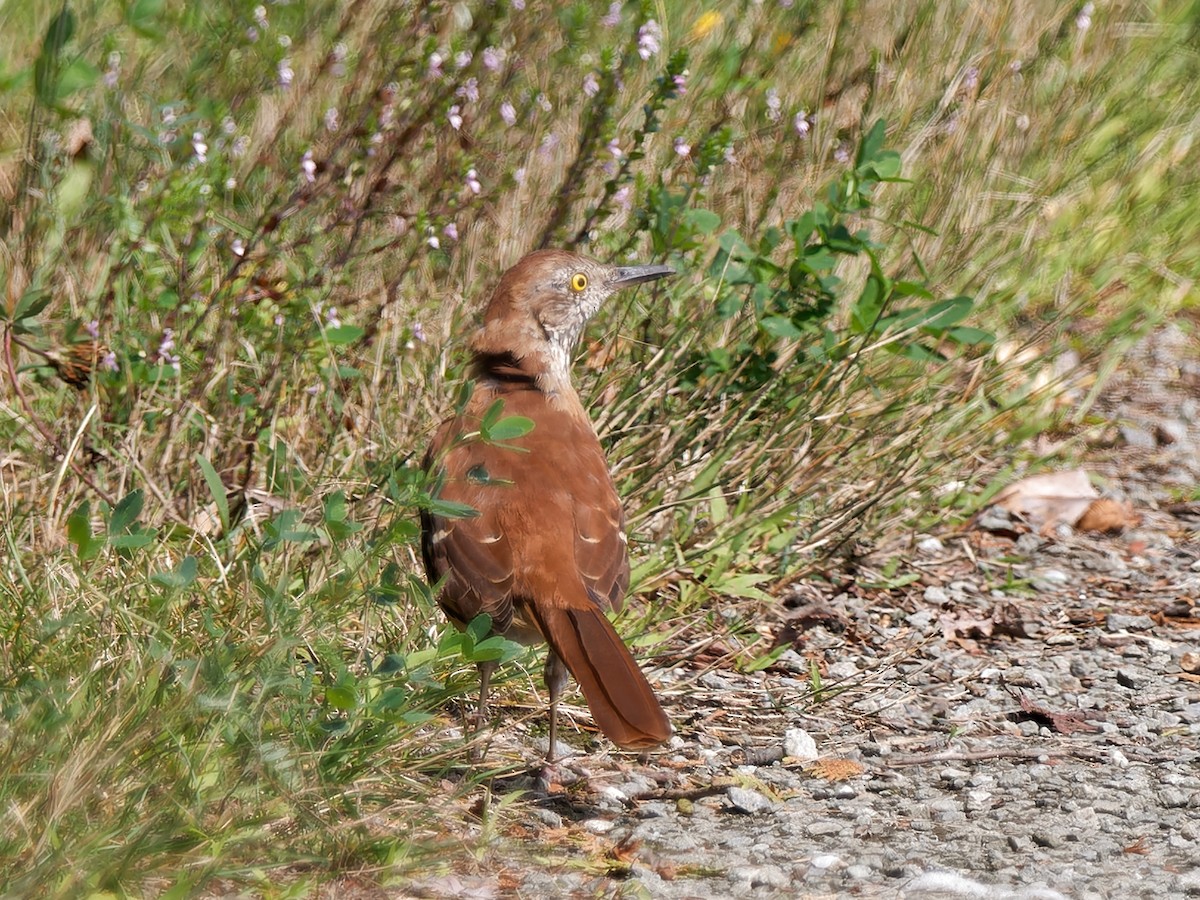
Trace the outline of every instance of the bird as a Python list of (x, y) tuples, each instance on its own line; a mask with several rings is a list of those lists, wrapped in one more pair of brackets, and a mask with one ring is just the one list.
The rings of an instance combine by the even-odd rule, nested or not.
[[(553, 249), (530, 252), (502, 275), (469, 342), (472, 389), (466, 402), (438, 428), (424, 458), (424, 469), (434, 481), (429, 496), (467, 506), (475, 515), (447, 517), (445, 503), (421, 511), (423, 561), (430, 584), (439, 587), (438, 603), (450, 621), (461, 629), (482, 612), (491, 616), (491, 632), (528, 645), (549, 644), (544, 674), (549, 696), (549, 765), (556, 759), (558, 704), (570, 672), (578, 682), (598, 728), (621, 749), (646, 749), (666, 742), (673, 731), (656, 694), (605, 613), (621, 610), (630, 575), (624, 512), (597, 435), (571, 380), (571, 355), (587, 323), (609, 296), (622, 289), (675, 274), (667, 265), (607, 265), (575, 252)], [(486, 717), (489, 682), (497, 662), (479, 662), (479, 718)], [(504, 440), (491, 439), (488, 426), (500, 414), (525, 427), (503, 429)]]

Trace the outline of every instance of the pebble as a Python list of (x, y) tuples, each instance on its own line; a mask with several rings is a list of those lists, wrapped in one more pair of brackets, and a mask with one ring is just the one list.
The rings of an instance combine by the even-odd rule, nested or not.
[(1191, 805), (1192, 796), (1185, 792), (1174, 788), (1168, 788), (1159, 792), (1159, 802), (1164, 808), (1171, 809), (1185, 808)]
[(790, 728), (785, 731), (784, 742), (784, 756), (804, 761), (816, 760), (819, 756), (815, 739), (805, 730), (798, 728)]
[(1187, 442), (1188, 436), (1188, 427), (1185, 422), (1178, 420), (1165, 419), (1155, 425), (1155, 436), (1158, 442), (1163, 445), (1183, 444)]
[(741, 866), (731, 869), (728, 876), (728, 880), (747, 886), (752, 889), (764, 888), (781, 889), (791, 886), (792, 878), (777, 865), (769, 864), (757, 866)]
[(555, 829), (563, 827), (563, 820), (561, 816), (553, 811), (535, 806), (531, 806), (529, 812), (531, 817), (539, 821), (548, 828)]
[(1144, 676), (1141, 672), (1127, 668), (1122, 668), (1117, 670), (1116, 677), (1117, 683), (1124, 687), (1136, 690), (1143, 688), (1148, 683), (1148, 678)]
[(1128, 615), (1110, 612), (1106, 618), (1106, 627), (1109, 632), (1134, 631), (1146, 631), (1154, 628), (1154, 621), (1147, 615)]
[(805, 830), (808, 835), (812, 837), (819, 837), (839, 834), (843, 827), (840, 823), (830, 820), (816, 820), (809, 823)]
[[(948, 603), (950, 598), (946, 590), (937, 586), (930, 586), (925, 589), (924, 596), (925, 602), (934, 605), (944, 605)], [(913, 624), (914, 616), (909, 616), (909, 625)]]
[(727, 797), (735, 809), (746, 814), (755, 815), (771, 809), (773, 805), (771, 800), (761, 793), (755, 790), (732, 786), (726, 790)]
[(908, 615), (907, 620), (910, 627), (919, 631), (925, 631), (929, 630), (933, 623), (935, 615), (931, 610), (923, 609)]
[(1157, 441), (1152, 433), (1142, 428), (1131, 425), (1122, 425), (1119, 429), (1120, 437), (1128, 446), (1140, 449), (1154, 449), (1157, 445)]
[(993, 506), (984, 510), (977, 518), (977, 523), (980, 529), (990, 531), (1013, 531), (1014, 525), (1011, 514), (1001, 507)]
[(945, 550), (944, 544), (936, 537), (928, 537), (918, 542), (917, 547), (918, 551), (925, 554), (930, 555), (941, 553)]

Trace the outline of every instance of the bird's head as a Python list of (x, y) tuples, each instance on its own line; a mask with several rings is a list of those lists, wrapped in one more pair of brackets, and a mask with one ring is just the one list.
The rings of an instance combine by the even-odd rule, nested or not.
[(543, 250), (528, 254), (503, 275), (484, 313), (483, 324), (473, 343), (475, 350), (482, 353), (509, 353), (521, 359), (539, 355), (559, 375), (566, 376), (571, 351), (578, 340), (586, 323), (609, 296), (620, 289), (674, 274), (674, 269), (664, 265), (617, 266), (604, 264), (583, 255), (561, 250)]

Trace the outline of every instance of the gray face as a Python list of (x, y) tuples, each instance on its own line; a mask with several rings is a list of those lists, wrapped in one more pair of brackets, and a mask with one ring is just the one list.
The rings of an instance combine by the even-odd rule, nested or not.
[(543, 300), (536, 314), (539, 322), (548, 335), (557, 352), (567, 357), (579, 338), (587, 321), (597, 312), (604, 300), (617, 290), (674, 274), (674, 270), (664, 265), (630, 266), (607, 266), (591, 260), (581, 258), (571, 264), (557, 268), (544, 286)]

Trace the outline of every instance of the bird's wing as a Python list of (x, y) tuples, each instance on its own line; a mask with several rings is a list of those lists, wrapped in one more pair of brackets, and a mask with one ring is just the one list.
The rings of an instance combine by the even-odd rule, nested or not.
[(575, 528), (574, 549), (576, 567), (589, 593), (601, 608), (619, 610), (629, 582), (630, 571), (623, 511), (608, 475), (606, 470), (603, 475), (608, 490), (595, 490), (590, 502), (577, 504), (574, 509)]
[(490, 614), (495, 632), (505, 632), (513, 620), (512, 593), (514, 569), (511, 545), (500, 520), (503, 504), (497, 502), (495, 492), (512, 486), (489, 481), (487, 458), (488, 447), (478, 442), (455, 443), (463, 428), (461, 420), (449, 420), (439, 431), (426, 456), (425, 470), (436, 474), (439, 482), (433, 492), (434, 499), (464, 505), (475, 511), (475, 515), (452, 517), (439, 513), (436, 508), (422, 511), (422, 551), (429, 581), (434, 584), (445, 577), (438, 601), (453, 619), (465, 624), (481, 613)]

